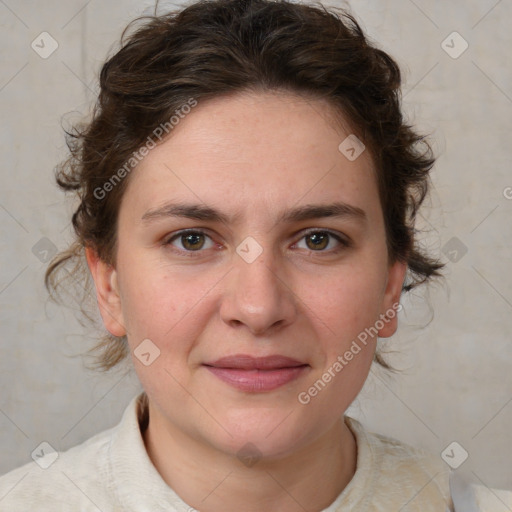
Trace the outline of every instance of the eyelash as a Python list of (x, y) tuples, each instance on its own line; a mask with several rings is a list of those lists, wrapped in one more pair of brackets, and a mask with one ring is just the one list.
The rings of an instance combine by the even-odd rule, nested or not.
[[(340, 247), (329, 250), (317, 250), (319, 251), (310, 250), (311, 253), (317, 253), (336, 254), (342, 250), (352, 246), (351, 241), (328, 229), (311, 229), (303, 233), (299, 241), (308, 236), (316, 234), (326, 234), (335, 239), (340, 245)], [(203, 235), (211, 239), (207, 232), (200, 229), (187, 229), (175, 233), (169, 238), (163, 241), (162, 245), (166, 247), (171, 247), (173, 241), (183, 236), (191, 234), (196, 235)], [(189, 257), (198, 257), (195, 255), (204, 251), (202, 248), (195, 251), (183, 249), (179, 249), (174, 247), (171, 249)]]

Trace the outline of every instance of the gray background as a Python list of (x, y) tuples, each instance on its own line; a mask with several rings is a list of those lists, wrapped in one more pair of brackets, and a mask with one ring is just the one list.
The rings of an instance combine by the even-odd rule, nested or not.
[[(503, 1), (362, 0), (349, 4), (369, 35), (397, 59), (404, 73), (404, 107), (411, 121), (435, 138), (434, 148), (439, 157), (433, 175), (435, 188), (419, 219), (425, 245), (447, 262), (446, 282), (404, 299), (405, 310), (398, 335), (383, 344), (398, 352), (389, 360), (404, 371), (391, 379), (375, 371), (350, 411), (371, 429), (440, 453), (455, 440), (470, 454), (463, 465), (480, 484), (512, 489), (510, 426), (512, 422), (512, 346), (510, 342), (512, 303), (511, 250), (512, 176), (511, 168), (512, 96), (510, 53), (512, 46), (512, 3)], [(87, 371), (79, 354), (91, 346), (96, 331), (82, 327), (75, 318), (76, 304), (67, 309), (49, 302), (43, 286), (45, 248), (64, 249), (71, 239), (69, 222), (72, 206), (53, 183), (53, 167), (66, 155), (61, 122), (68, 123), (87, 113), (97, 90), (96, 76), (108, 52), (113, 49), (126, 23), (147, 8), (150, 2), (83, 0), (33, 2), (26, 0), (0, 0), (0, 105), (1, 109), (0, 272), (0, 474), (30, 460), (31, 451), (45, 440), (60, 452), (117, 423), (130, 398), (141, 389), (128, 365), (106, 376)], [(30, 46), (43, 30), (50, 33), (60, 46), (44, 60)], [(441, 44), (454, 30), (470, 45), (457, 59), (447, 54)], [(461, 40), (448, 38), (452, 53), (461, 48)]]

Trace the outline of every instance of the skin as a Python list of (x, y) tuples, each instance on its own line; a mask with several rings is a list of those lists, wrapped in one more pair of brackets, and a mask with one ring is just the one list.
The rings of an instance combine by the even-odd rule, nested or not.
[[(377, 342), (374, 338), (305, 406), (298, 401), (299, 392), (307, 391), (366, 328), (399, 301), (406, 265), (388, 261), (384, 223), (370, 151), (350, 162), (337, 148), (350, 132), (347, 123), (336, 123), (329, 104), (285, 93), (251, 92), (201, 102), (174, 129), (169, 138), (150, 152), (132, 173), (120, 207), (115, 267), (105, 264), (90, 247), (86, 252), (105, 326), (115, 336), (127, 335), (135, 369), (150, 401), (150, 422), (144, 438), (149, 456), (164, 480), (190, 505), (204, 512), (259, 512), (266, 508), (288, 512), (319, 511), (331, 504), (355, 474), (357, 449), (354, 438), (342, 415), (360, 391), (369, 373)], [(207, 370), (202, 364), (237, 352), (259, 356), (282, 354), (310, 365), (301, 377), (271, 392), (244, 392), (231, 387)], [(161, 216), (145, 222), (142, 215), (170, 201), (207, 205), (236, 218), (225, 222)], [(355, 216), (329, 217), (279, 223), (280, 213), (303, 205), (328, 204), (338, 200), (364, 211), (364, 219)], [(132, 353), (147, 338), (160, 349), (160, 355), (146, 367)], [(317, 248), (303, 231), (311, 228), (331, 231), (351, 241), (347, 247), (331, 236)], [(247, 263), (235, 250), (250, 235), (264, 251), (251, 263)], [(243, 464), (236, 453), (250, 441), (257, 449), (257, 462), (250, 467)], [(178, 229), (204, 229), (208, 235), (188, 242), (179, 236), (166, 246)], [(379, 332), (380, 337), (392, 336), (398, 326), (394, 317)]]

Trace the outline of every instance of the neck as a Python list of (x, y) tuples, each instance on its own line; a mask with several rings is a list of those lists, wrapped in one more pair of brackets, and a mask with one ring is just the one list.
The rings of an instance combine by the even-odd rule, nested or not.
[(198, 438), (192, 438), (175, 426), (164, 425), (157, 414), (153, 414), (150, 402), (149, 407), (149, 424), (143, 435), (148, 455), (165, 482), (189, 505), (202, 512), (260, 512), (266, 508), (286, 512), (322, 511), (332, 503), (353, 477), (356, 467), (357, 448), (353, 434), (341, 418), (316, 440), (285, 457), (270, 459), (260, 459), (253, 463), (242, 464), (238, 457), (222, 452)]

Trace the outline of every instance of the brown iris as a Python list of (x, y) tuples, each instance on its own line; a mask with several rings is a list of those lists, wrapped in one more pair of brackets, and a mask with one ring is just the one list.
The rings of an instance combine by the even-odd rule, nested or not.
[[(306, 236), (306, 242), (309, 248), (314, 249), (323, 249), (328, 246), (329, 238), (329, 234), (324, 232), (319, 232)], [(309, 244), (309, 241), (311, 241), (312, 245)]]
[(200, 233), (189, 233), (181, 236), (182, 243), (184, 248), (188, 250), (198, 250), (202, 248), (204, 244), (204, 235)]

